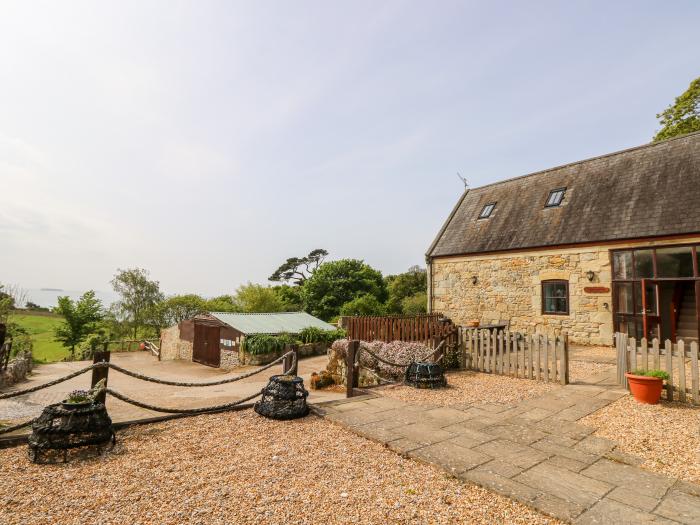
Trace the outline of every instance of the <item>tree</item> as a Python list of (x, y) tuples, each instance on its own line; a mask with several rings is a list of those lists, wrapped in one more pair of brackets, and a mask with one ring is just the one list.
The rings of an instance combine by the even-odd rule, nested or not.
[(340, 315), (347, 316), (358, 316), (362, 315), (367, 316), (378, 316), (385, 315), (386, 311), (385, 305), (380, 302), (375, 296), (366, 294), (358, 297), (344, 304), (340, 310)]
[(404, 300), (413, 296), (418, 293), (426, 294), (427, 286), (427, 271), (423, 268), (417, 266), (411, 266), (406, 272), (397, 275), (387, 276), (385, 280), (387, 284), (388, 295), (387, 306), (387, 312), (392, 314), (409, 313), (404, 310), (403, 305)]
[(139, 330), (148, 324), (149, 316), (153, 314), (153, 307), (165, 298), (159, 288), (159, 282), (149, 280), (149, 272), (144, 269), (136, 268), (132, 269), (118, 269), (117, 273), (111, 283), (115, 292), (122, 297), (117, 303), (118, 316), (128, 324), (131, 328), (133, 338), (137, 339)]
[(293, 312), (303, 311), (303, 296), (302, 292), (303, 288), (302, 286), (291, 286), (283, 283), (282, 285), (274, 286), (273, 289), (280, 299), (283, 305), (284, 311)]
[(661, 113), (657, 114), (657, 118), (662, 126), (654, 138), (654, 142), (664, 140), (696, 131), (700, 131), (700, 76), (690, 83), (689, 87), (685, 92), (675, 99), (674, 103)]
[(249, 283), (239, 287), (234, 296), (234, 303), (240, 311), (253, 313), (276, 312), (284, 311), (284, 306), (283, 302), (272, 287)]
[(206, 306), (205, 310), (208, 312), (235, 312), (240, 311), (240, 308), (236, 305), (234, 297), (230, 295), (222, 295), (210, 299), (206, 301)]
[(0, 284), (0, 322), (4, 322), (8, 319), (9, 315), (15, 304), (14, 299), (5, 289), (4, 285)]
[(343, 305), (362, 295), (372, 295), (380, 302), (384, 302), (387, 296), (386, 287), (381, 273), (360, 260), (352, 259), (343, 259), (322, 264), (305, 283), (302, 291), (305, 310), (322, 319), (328, 320), (338, 315)]
[(413, 315), (422, 314), (427, 312), (427, 293), (423, 291), (403, 299), (401, 303), (402, 309), (402, 313), (408, 315)]
[(200, 296), (195, 294), (186, 294), (184, 295), (175, 295), (155, 304), (152, 308), (151, 313), (148, 317), (155, 321), (154, 325), (160, 328), (170, 326), (191, 318), (198, 314), (208, 311), (208, 306), (207, 301)]
[(308, 280), (321, 265), (329, 253), (323, 249), (314, 249), (307, 256), (299, 258), (295, 257), (287, 259), (269, 278), (270, 281), (277, 282), (292, 282), (297, 285), (302, 285)]
[(95, 291), (87, 291), (76, 302), (66, 296), (59, 297), (55, 312), (64, 317), (64, 322), (55, 329), (55, 339), (63, 344), (64, 347), (70, 348), (71, 356), (72, 360), (75, 356), (75, 347), (81, 343), (95, 328), (97, 324), (103, 317), (101, 301), (95, 297)]

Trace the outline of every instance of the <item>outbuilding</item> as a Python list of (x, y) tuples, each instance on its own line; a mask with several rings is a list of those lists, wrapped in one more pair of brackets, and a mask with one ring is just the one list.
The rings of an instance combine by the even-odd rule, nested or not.
[(305, 312), (247, 313), (212, 312), (198, 315), (161, 331), (161, 360), (170, 360), (179, 359), (197, 362), (205, 365), (230, 369), (242, 364), (242, 343), (247, 336), (258, 334), (276, 335), (284, 333), (297, 334), (305, 328), (314, 327), (325, 330), (333, 330), (337, 328)]

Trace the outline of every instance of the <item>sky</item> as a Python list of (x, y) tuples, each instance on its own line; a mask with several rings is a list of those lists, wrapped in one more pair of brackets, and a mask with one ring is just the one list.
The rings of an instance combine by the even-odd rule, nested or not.
[(0, 1), (0, 282), (36, 287), (107, 290), (117, 268), (145, 267), (166, 293), (224, 294), (249, 281), (263, 283), (283, 260), (325, 247), (332, 258), (359, 258), (388, 275), (424, 262), (424, 254), (463, 190), (458, 171), (473, 187), (649, 142), (659, 126), (655, 117), (700, 74), (700, 1), (451, 2), (405, 1), (116, 1)]

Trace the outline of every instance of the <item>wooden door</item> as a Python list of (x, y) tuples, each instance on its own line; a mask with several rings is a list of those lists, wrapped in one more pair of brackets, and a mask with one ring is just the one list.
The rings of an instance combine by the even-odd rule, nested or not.
[(195, 323), (194, 328), (193, 351), (193, 361), (206, 365), (216, 367), (220, 367), (220, 327)]

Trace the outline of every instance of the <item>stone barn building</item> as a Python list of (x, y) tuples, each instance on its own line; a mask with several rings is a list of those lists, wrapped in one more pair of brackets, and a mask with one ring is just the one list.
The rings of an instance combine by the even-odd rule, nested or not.
[(571, 340), (578, 343), (612, 345), (615, 330), (637, 337), (692, 340), (698, 337), (700, 282), (700, 131), (662, 142), (650, 144), (546, 170), (465, 191), (427, 252), (429, 310), (442, 312), (458, 324), (506, 322), (514, 330), (533, 332), (568, 332)]
[(161, 339), (160, 360), (180, 359), (197, 362), (205, 365), (229, 369), (241, 365), (241, 344), (246, 336), (257, 334), (266, 334), (275, 335), (284, 333), (297, 334), (304, 328), (315, 327), (325, 330), (334, 330), (336, 327), (304, 312), (258, 313), (235, 313), (214, 312), (198, 315), (161, 331)]

